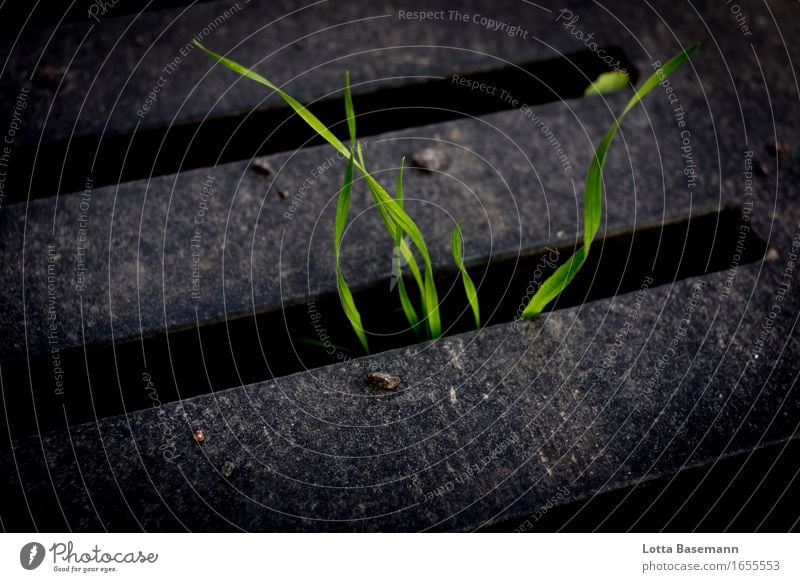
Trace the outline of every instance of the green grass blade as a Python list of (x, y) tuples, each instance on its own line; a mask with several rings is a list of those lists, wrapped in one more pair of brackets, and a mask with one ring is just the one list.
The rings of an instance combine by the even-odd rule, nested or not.
[(346, 225), (349, 212), (350, 199), (352, 190), (353, 164), (351, 160), (347, 164), (341, 188), (338, 196), (334, 230), (334, 250), (336, 259), (338, 262), (340, 251), (341, 239)]
[(430, 340), (441, 336), (441, 318), (439, 310), (438, 296), (432, 271), (427, 265), (424, 279), (425, 299), (425, 319)]
[(397, 287), (400, 300), (405, 316), (415, 333), (420, 333), (420, 324), (418, 316), (405, 287), (405, 284), (401, 275), (397, 280)]
[(524, 318), (530, 318), (539, 315), (543, 309), (565, 289), (571, 282), (584, 263), (587, 255), (587, 246), (581, 246), (575, 253), (548, 278), (538, 289), (521, 315)]
[(386, 192), (369, 173), (363, 173), (366, 180), (370, 185), (376, 204), (385, 206), (390, 219), (409, 237), (422, 256), (424, 263), (423, 294), (423, 316), (431, 339), (441, 336), (441, 325), (438, 302), (438, 295), (434, 283), (431, 260), (421, 232), (414, 222), (397, 203)]
[[(398, 261), (394, 275), (396, 277), (398, 293), (403, 310), (407, 320), (416, 333), (420, 333), (419, 326), (419, 318), (405, 287), (402, 270), (402, 266), (399, 261), (402, 255), (401, 250), (403, 239), (401, 229), (395, 228), (395, 244), (394, 257)], [(401, 208), (403, 205), (403, 180), (404, 158), (402, 158), (396, 181), (395, 199)]]
[[(421, 290), (426, 318), (433, 314), (434, 322), (431, 338), (439, 337), (441, 328), (438, 318), (438, 296), (433, 285), (432, 267), (429, 254), (420, 230), (398, 202), (391, 197), (366, 169), (362, 152), (359, 147), (358, 154), (360, 164), (356, 164), (368, 184), (374, 200), (387, 228), (394, 239), (397, 229), (406, 234), (422, 256), (425, 266), (425, 278), (421, 285)], [(403, 253), (413, 272), (420, 270), (412, 267), (416, 262), (411, 252)], [(419, 284), (421, 278), (415, 274)], [(431, 300), (435, 300), (434, 304), (430, 304)], [(439, 331), (435, 336), (433, 331)]]
[[(405, 157), (401, 157), (401, 162), (396, 180), (395, 198), (398, 204), (402, 209), (403, 205), (403, 174)], [(399, 247), (402, 237), (399, 232), (396, 235), (396, 246)]]
[[(410, 269), (419, 289), (422, 305), (425, 329), (429, 338), (438, 337), (438, 335), (432, 335), (435, 330), (441, 330), (438, 321), (438, 296), (434, 288), (432, 293), (423, 277), (416, 260), (403, 235), (406, 230), (394, 221), (385, 200), (388, 195), (366, 170), (366, 166), (361, 148), (359, 148), (357, 153), (363, 174), (367, 180), (374, 201), (387, 229), (397, 244), (398, 237), (400, 241), (400, 252)], [(409, 237), (422, 254), (426, 265), (426, 274), (430, 268), (430, 260), (423, 241), (422, 249), (417, 243), (421, 241), (421, 233), (416, 243), (409, 234)], [(431, 330), (431, 318), (429, 314), (433, 310), (429, 306), (431, 301), (436, 301), (434, 305), (437, 309), (433, 316), (434, 326)], [(405, 214), (401, 203), (389, 197), (390, 201), (398, 206), (401, 212)], [(408, 221), (416, 226), (408, 216)]]
[[(393, 239), (395, 238), (397, 230), (394, 223), (390, 217), (388, 211), (383, 204), (377, 204), (380, 194), (375, 191), (375, 187), (371, 182), (367, 182), (373, 197), (376, 202), (376, 207), (387, 229), (390, 233)], [(359, 143), (357, 150), (358, 161), (361, 168), (366, 172), (366, 165), (364, 160), (363, 151)]]
[(359, 311), (356, 306), (351, 292), (342, 273), (340, 262), (340, 248), (342, 236), (347, 223), (350, 201), (354, 168), (354, 156), (350, 156), (337, 202), (337, 207), (334, 230), (334, 247), (337, 282), (337, 289), (342, 307), (365, 352), (369, 353), (369, 347)]
[(657, 70), (637, 89), (625, 108), (606, 133), (596, 149), (595, 155), (588, 170), (584, 193), (584, 237), (583, 246), (563, 265), (544, 282), (531, 299), (522, 314), (522, 318), (531, 318), (540, 314), (543, 309), (569, 285), (584, 263), (601, 222), (603, 193), (602, 184), (602, 175), (607, 153), (624, 117), (636, 104), (665, 78), (686, 62), (700, 44), (695, 43), (679, 53)]
[(626, 88), (630, 85), (630, 76), (626, 73), (614, 70), (605, 72), (601, 74), (588, 86), (584, 92), (584, 96), (589, 96), (609, 94), (620, 91)]
[(419, 267), (411, 249), (408, 245), (407, 241), (404, 238), (401, 242), (400, 252), (405, 260), (407, 265), (411, 271), (414, 278), (421, 293), (423, 292), (424, 285)]
[(475, 286), (465, 267), (462, 254), (462, 244), (461, 227), (464, 221), (462, 220), (458, 222), (453, 231), (451, 239), (451, 245), (454, 260), (460, 272), (467, 298), (472, 310), (475, 322), (476, 328), (480, 328), (480, 312), (477, 294)]
[(355, 147), (356, 143), (356, 126), (354, 109), (351, 92), (350, 84), (349, 71), (345, 71), (345, 107), (349, 133), (351, 142), (351, 147)]
[(322, 137), (345, 156), (350, 156), (350, 152), (340, 140), (315, 116), (299, 102), (258, 73), (208, 49), (195, 39), (192, 43), (222, 65), (239, 74), (268, 87), (273, 90), (303, 119)]

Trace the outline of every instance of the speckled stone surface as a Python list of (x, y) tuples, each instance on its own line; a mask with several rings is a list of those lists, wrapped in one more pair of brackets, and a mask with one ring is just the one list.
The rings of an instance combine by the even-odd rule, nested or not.
[[(256, 67), (301, 100), (314, 100), (342, 90), (343, 69), (350, 69), (354, 84), (364, 84), (359, 91), (406, 83), (409, 76), (424, 78), (488, 68), (506, 60), (524, 61), (553, 55), (543, 44), (532, 42), (508, 42), (509, 38), (477, 25), (439, 21), (421, 22), (399, 16), (399, 10), (410, 11), (407, 5), (395, 2), (373, 2), (368, 6), (352, 0), (303, 4), (289, 0), (268, 3), (223, 1), (199, 3), (193, 6), (114, 18), (113, 9), (101, 23), (90, 22), (27, 30), (18, 41), (4, 75), (3, 97), (11, 98), (20, 86), (31, 84), (27, 81), (36, 65), (65, 71), (61, 86), (34, 88), (29, 118), (21, 138), (27, 142), (105, 133), (129, 133), (140, 124), (141, 128), (216, 117), (283, 105), (280, 99), (256, 88), (246, 87), (221, 69), (210, 71), (212, 61), (187, 45), (196, 36), (218, 53), (231, 51), (231, 58)], [(532, 9), (520, 2), (505, 0), (491, 7), (492, 18), (530, 22), (536, 32), (545, 33), (550, 27), (531, 18)], [(467, 14), (485, 14), (488, 8), (479, 1), (461, 2), (458, 9)], [(428, 2), (428, 10), (454, 8), (443, 2)], [(451, 43), (454, 29), (462, 31), (460, 43)], [(159, 94), (148, 102), (148, 94), (156, 88)], [(146, 105), (150, 106), (141, 116), (136, 114)]]
[[(673, 52), (675, 30), (692, 41), (710, 36), (696, 15), (700, 13), (728, 57), (737, 52), (748, 56), (748, 42), (780, 42), (768, 37), (773, 18), (784, 26), (791, 25), (789, 3), (778, 3), (766, 12), (757, 1), (739, 2), (753, 29), (764, 34), (743, 38), (732, 16), (712, 0), (696, 4), (697, 12), (676, 10), (660, 15), (646, 5), (619, 1), (606, 3), (606, 9), (583, 1), (529, 4), (512, 0), (493, 2), (490, 7), (477, 0), (460, 1), (457, 11), (469, 17), (467, 23), (452, 19), (448, 12), (443, 19), (422, 21), (400, 14), (413, 10), (403, 3), (385, 1), (364, 5), (353, 0), (305, 4), (283, 0), (269, 3), (202, 2), (194, 6), (116, 17), (112, 11), (101, 22), (73, 23), (39, 29), (26, 28), (12, 47), (7, 39), (2, 42), (12, 56), (3, 72), (3, 98), (12, 99), (21, 86), (28, 85), (36, 65), (65, 71), (61, 85), (35, 87), (21, 139), (26, 142), (74, 137), (94, 133), (128, 133), (139, 124), (144, 127), (219, 116), (273, 106), (281, 102), (259, 90), (248, 91), (222, 70), (209, 71), (210, 62), (196, 51), (180, 51), (197, 35), (218, 52), (232, 51), (232, 58), (255, 66), (302, 100), (313, 100), (341, 90), (342, 70), (349, 68), (355, 83), (366, 83), (363, 89), (403, 84), (408, 76), (428, 77), (495, 66), (498, 62), (530, 60), (553, 56), (553, 48), (566, 52), (585, 49), (586, 45), (564, 27), (566, 9), (579, 17), (584, 26), (576, 26), (601, 44), (622, 46), (637, 64), (660, 58), (661, 49)], [(518, 25), (527, 34), (524, 39), (488, 29), (481, 18)], [(167, 77), (145, 117), (136, 116), (161, 74)], [(430, 11), (454, 9), (449, 3), (435, 1), (425, 4)], [(731, 74), (738, 82), (748, 82), (747, 77), (732, 69)], [(782, 82), (769, 74), (772, 63), (762, 62), (771, 82)], [(179, 61), (174, 71), (163, 72), (177, 57)], [(635, 28), (629, 24), (647, 22), (648, 27)], [(625, 15), (620, 23), (611, 14)]]
[[(27, 498), (23, 499), (16, 481), (4, 497), (3, 520), (8, 528), (31, 527), (28, 510), (39, 528), (180, 530), (462, 530), (530, 514), (554, 498), (562, 502), (655, 477), (793, 436), (800, 417), (800, 408), (793, 391), (796, 366), (787, 335), (794, 321), (787, 317), (776, 322), (771, 348), (755, 359), (753, 347), (764, 316), (755, 309), (741, 315), (733, 306), (743, 304), (756, 277), (764, 279), (751, 301), (768, 302), (777, 278), (751, 265), (738, 270), (742, 286), (720, 299), (725, 277), (720, 274), (557, 312), (533, 323), (504, 325), (258, 384), (202, 397), (18, 442), (13, 449)], [(362, 377), (371, 368), (400, 375), (402, 387), (389, 394), (365, 387)], [(206, 441), (197, 445), (191, 435), (198, 428), (205, 431)], [(220, 474), (227, 461), (235, 466), (229, 478)], [(796, 295), (785, 306), (797, 313)], [(32, 461), (45, 455), (48, 467)]]

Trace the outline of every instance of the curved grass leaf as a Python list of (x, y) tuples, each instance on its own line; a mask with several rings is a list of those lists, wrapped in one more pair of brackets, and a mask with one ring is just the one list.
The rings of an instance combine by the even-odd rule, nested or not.
[(602, 175), (607, 153), (613, 139), (616, 134), (625, 115), (648, 93), (669, 75), (686, 62), (700, 44), (694, 43), (671, 59), (650, 76), (634, 94), (624, 109), (606, 133), (596, 149), (595, 155), (590, 165), (587, 175), (584, 193), (584, 243), (568, 261), (562, 265), (544, 282), (531, 299), (522, 314), (522, 318), (531, 318), (536, 316), (569, 285), (585, 261), (601, 221), (603, 192), (602, 185)]
[[(334, 228), (334, 249), (337, 283), (337, 289), (342, 307), (365, 352), (369, 353), (369, 347), (359, 311), (356, 306), (350, 289), (346, 282), (341, 269), (340, 258), (341, 239), (347, 224), (350, 202), (354, 169), (354, 156), (351, 152), (345, 171), (341, 188), (338, 197)], [(349, 72), (345, 72), (345, 104), (347, 119), (351, 141), (351, 148), (354, 147), (356, 134), (355, 123), (355, 118), (350, 91)]]
[(349, 133), (351, 144), (351, 148), (356, 146), (356, 126), (354, 109), (351, 92), (349, 71), (345, 70), (345, 107)]
[(334, 248), (337, 282), (337, 289), (342, 307), (365, 352), (369, 353), (369, 347), (359, 311), (356, 306), (351, 292), (342, 273), (340, 262), (340, 249), (342, 236), (347, 223), (352, 186), (354, 156), (351, 156), (348, 162), (338, 198), (334, 230)]
[(407, 240), (404, 238), (401, 242), (400, 251), (401, 255), (406, 262), (407, 265), (411, 271), (414, 279), (421, 293), (424, 287), (422, 276), (415, 258), (411, 249), (408, 244)]
[(602, 73), (588, 86), (584, 92), (584, 96), (604, 95), (620, 91), (626, 88), (630, 85), (630, 76), (626, 73), (615, 70)]
[[(407, 320), (416, 333), (420, 334), (419, 323), (419, 318), (405, 287), (400, 259), (403, 240), (402, 231), (399, 229), (395, 229), (395, 239), (394, 260), (397, 262), (392, 266), (397, 270), (392, 274), (396, 279), (400, 302)], [(403, 183), (402, 179), (404, 166), (404, 158), (402, 158), (397, 178), (396, 185), (395, 199), (400, 206), (403, 207)]]
[(273, 90), (310, 126), (323, 138), (346, 157), (350, 157), (350, 151), (323, 123), (299, 102), (261, 75), (205, 47), (197, 40), (193, 39), (193, 44), (221, 64), (245, 77), (264, 85)]
[(464, 221), (462, 220), (458, 222), (453, 231), (451, 239), (451, 245), (454, 260), (460, 272), (467, 298), (472, 310), (475, 322), (476, 328), (480, 328), (480, 312), (477, 294), (475, 286), (465, 267), (462, 254), (462, 244), (461, 227)]

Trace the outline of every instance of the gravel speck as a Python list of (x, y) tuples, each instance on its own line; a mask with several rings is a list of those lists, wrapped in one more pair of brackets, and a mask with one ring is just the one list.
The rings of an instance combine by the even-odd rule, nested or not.
[(231, 477), (236, 466), (230, 461), (225, 461), (221, 468), (221, 472), (224, 477), (227, 478)]
[(446, 164), (446, 159), (443, 153), (434, 148), (426, 148), (414, 153), (411, 157), (413, 165), (418, 168), (429, 171), (433, 171), (440, 170)]
[(399, 386), (401, 379), (397, 376), (382, 372), (370, 372), (365, 375), (364, 380), (367, 385), (382, 390), (394, 390)]

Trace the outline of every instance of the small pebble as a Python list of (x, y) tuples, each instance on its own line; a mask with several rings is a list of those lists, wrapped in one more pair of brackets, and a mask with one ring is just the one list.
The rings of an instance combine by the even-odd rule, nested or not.
[(788, 143), (777, 141), (776, 142), (772, 142), (767, 145), (767, 150), (771, 155), (779, 158), (780, 159), (786, 159), (789, 157), (790, 147)]
[(754, 166), (754, 172), (757, 176), (761, 177), (765, 177), (769, 174), (769, 170), (767, 166), (762, 162), (757, 162)]
[(262, 159), (256, 158), (251, 162), (251, 167), (255, 172), (265, 176), (269, 176), (273, 174), (274, 170), (268, 162)]
[(222, 466), (221, 470), (223, 477), (229, 478), (233, 473), (235, 466), (231, 461), (225, 461)]
[(766, 254), (765, 259), (766, 261), (770, 262), (774, 262), (779, 260), (780, 256), (778, 251), (774, 248), (770, 248)]
[(393, 390), (397, 388), (402, 380), (398, 377), (384, 372), (368, 372), (364, 379), (365, 383), (371, 387), (383, 390)]
[(205, 434), (203, 430), (195, 430), (193, 434), (193, 438), (195, 442), (200, 443), (204, 442), (206, 438)]
[(288, 199), (289, 195), (288, 191), (284, 189), (278, 189), (277, 192), (278, 196), (282, 199)]
[(432, 148), (426, 148), (413, 154), (411, 158), (414, 166), (421, 169), (429, 171), (435, 171), (441, 169), (445, 164), (446, 160), (444, 155), (439, 150)]

